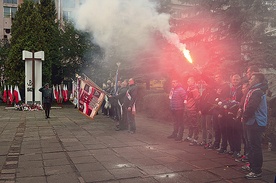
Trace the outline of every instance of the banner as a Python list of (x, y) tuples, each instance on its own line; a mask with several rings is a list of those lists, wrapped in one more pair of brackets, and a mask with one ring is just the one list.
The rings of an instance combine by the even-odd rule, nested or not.
[(97, 113), (100, 108), (105, 96), (104, 92), (94, 83), (92, 81), (88, 80), (79, 79), (79, 105), (78, 109), (84, 114), (89, 117), (93, 119), (94, 117)]

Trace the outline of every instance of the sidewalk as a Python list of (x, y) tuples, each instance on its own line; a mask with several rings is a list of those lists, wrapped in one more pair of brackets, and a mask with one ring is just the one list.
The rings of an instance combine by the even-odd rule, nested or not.
[(270, 152), (264, 149), (264, 154), (263, 177), (259, 180), (246, 180), (244, 177), (245, 173), (240, 168), (244, 163), (236, 162), (228, 155), (220, 155), (216, 152), (212, 150), (206, 150), (202, 147), (190, 146), (184, 142), (179, 143), (166, 137), (171, 133), (172, 127), (170, 123), (167, 124), (148, 119), (138, 114), (136, 119), (137, 125), (137, 129), (136, 134), (131, 134), (126, 131), (114, 131), (114, 121), (104, 116), (98, 114), (93, 121), (80, 113), (73, 106), (60, 109), (55, 109), (51, 110), (50, 119), (44, 119), (44, 111), (25, 111), (5, 110), (3, 106), (0, 107), (0, 164), (1, 170), (0, 179), (0, 183), (83, 183), (98, 182), (121, 183), (149, 183), (164, 182), (168, 183), (185, 182), (192, 183), (215, 182), (219, 183), (228, 182), (233, 182), (237, 183), (244, 182), (266, 182), (270, 183), (274, 181), (276, 173), (276, 152)]

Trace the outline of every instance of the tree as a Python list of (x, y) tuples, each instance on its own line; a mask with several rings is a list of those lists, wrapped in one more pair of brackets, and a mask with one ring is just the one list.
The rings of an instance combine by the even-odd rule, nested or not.
[[(270, 66), (267, 63), (274, 59), (275, 61), (275, 54), (272, 54), (275, 45), (273, 41), (269, 41), (272, 37), (265, 34), (266, 28), (274, 24), (275, 20), (272, 15), (276, 12), (271, 11), (271, 5), (267, 4), (264, 0), (245, 1), (239, 0), (197, 0), (193, 1), (189, 0), (182, 0), (182, 4), (190, 4), (192, 5), (185, 9), (185, 13), (191, 15), (179, 20), (171, 21), (174, 25), (173, 31), (177, 32), (180, 35), (184, 35), (188, 33), (193, 36), (187, 37), (181, 41), (186, 42), (191, 51), (198, 57), (197, 62), (205, 67), (206, 70), (220, 70), (224, 73), (240, 72), (247, 66), (251, 64), (258, 64), (264, 67)], [(208, 56), (206, 61), (206, 57), (199, 57), (204, 52)], [(269, 46), (265, 43), (270, 42)]]
[(11, 32), (12, 36), (11, 41), (11, 48), (9, 52), (8, 58), (5, 62), (5, 75), (7, 79), (10, 84), (17, 84), (23, 87), (25, 78), (24, 61), (22, 61), (22, 51), (25, 50), (37, 52), (38, 51), (45, 51), (45, 61), (43, 61), (43, 70), (42, 77), (44, 83), (54, 81), (61, 80), (62, 76), (55, 69), (59, 69), (60, 56), (61, 56), (59, 48), (60, 47), (59, 32), (58, 25), (55, 21), (56, 16), (54, 2), (50, 0), (41, 0), (41, 4), (35, 3), (30, 0), (25, 0), (23, 4), (20, 5), (13, 21)]
[(63, 43), (61, 38), (59, 26), (58, 22), (56, 20), (57, 15), (55, 6), (55, 2), (52, 0), (40, 0), (40, 4), (38, 6), (38, 12), (39, 10), (41, 16), (44, 21), (41, 21), (43, 34), (45, 39), (47, 40), (45, 46), (44, 44), (45, 58), (46, 62), (43, 62), (43, 74), (44, 82), (58, 84), (63, 80), (64, 76), (61, 64), (62, 54), (60, 49)]
[(92, 41), (91, 35), (89, 33), (77, 30), (71, 22), (65, 22), (63, 30), (61, 33), (61, 37), (63, 44), (61, 48), (62, 56), (63, 57), (62, 62), (62, 67), (65, 75), (69, 78), (74, 78), (76, 74), (81, 74), (81, 72), (85, 73), (88, 76), (92, 78), (95, 82), (101, 80), (100, 78), (106, 78), (109, 76), (102, 76), (107, 72), (103, 72), (102, 67), (100, 60), (102, 60), (102, 51), (99, 46), (95, 45)]

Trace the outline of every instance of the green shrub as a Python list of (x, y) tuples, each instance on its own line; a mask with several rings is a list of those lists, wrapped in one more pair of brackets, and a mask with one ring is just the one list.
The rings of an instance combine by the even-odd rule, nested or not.
[(163, 93), (157, 92), (159, 93), (152, 93), (148, 94), (143, 97), (143, 113), (146, 114), (147, 117), (156, 119), (161, 120), (171, 121), (172, 119), (172, 118), (169, 106), (169, 101), (168, 94), (161, 92)]

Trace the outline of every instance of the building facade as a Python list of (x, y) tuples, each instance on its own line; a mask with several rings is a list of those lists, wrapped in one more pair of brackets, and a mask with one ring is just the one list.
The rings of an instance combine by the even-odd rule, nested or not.
[[(25, 0), (0, 0), (0, 40), (5, 39), (10, 39), (11, 37), (11, 31), (12, 21), (15, 16), (16, 12), (18, 8), (24, 1)], [(74, 10), (76, 8), (82, 4), (83, 4), (85, 0), (55, 0), (56, 9), (57, 13), (57, 19), (63, 22), (72, 18), (72, 13)], [(35, 2), (39, 2), (39, 0), (32, 0)]]

